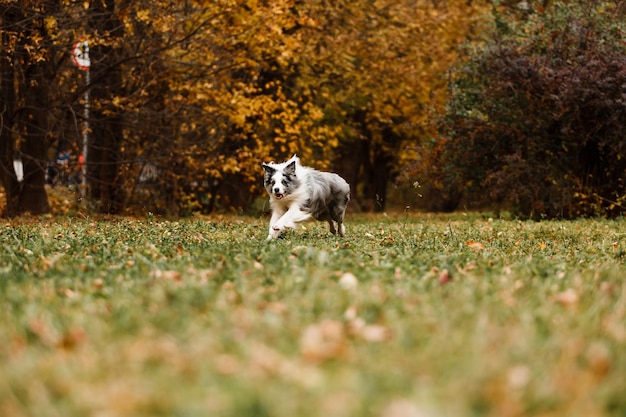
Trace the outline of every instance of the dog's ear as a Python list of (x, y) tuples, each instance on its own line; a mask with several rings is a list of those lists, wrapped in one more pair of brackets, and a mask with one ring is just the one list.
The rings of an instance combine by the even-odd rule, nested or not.
[(276, 173), (276, 169), (269, 165), (270, 164), (263, 163), (262, 166), (264, 170), (267, 174), (272, 175), (275, 171)]
[(296, 170), (296, 161), (294, 160), (285, 167), (284, 172), (287, 175), (294, 175)]

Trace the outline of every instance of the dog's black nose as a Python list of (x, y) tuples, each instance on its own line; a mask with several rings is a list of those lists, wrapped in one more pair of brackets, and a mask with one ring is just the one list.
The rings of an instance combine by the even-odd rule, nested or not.
[(277, 187), (275, 187), (274, 190), (275, 193), (277, 193), (281, 190)]

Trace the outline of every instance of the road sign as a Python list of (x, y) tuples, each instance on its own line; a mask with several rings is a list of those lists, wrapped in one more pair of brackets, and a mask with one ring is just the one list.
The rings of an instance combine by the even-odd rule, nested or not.
[(88, 71), (90, 67), (89, 48), (87, 41), (81, 40), (73, 44), (72, 55), (72, 59), (75, 64), (79, 69), (84, 71)]

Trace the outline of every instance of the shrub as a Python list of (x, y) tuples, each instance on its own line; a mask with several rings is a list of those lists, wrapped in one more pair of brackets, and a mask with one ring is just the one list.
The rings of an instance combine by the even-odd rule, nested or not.
[(445, 149), (437, 155), (437, 179), (429, 182), (441, 184), (441, 194), (460, 201), (460, 195), (452, 196), (462, 190), (462, 201), (472, 205), (493, 205), (509, 209), (524, 217), (573, 217), (603, 215), (614, 216), (626, 209), (622, 203), (626, 198), (624, 179), (626, 168), (626, 35), (623, 16), (605, 2), (584, 1), (554, 4), (548, 9), (529, 12), (524, 19), (506, 22), (503, 16), (494, 11), (496, 24), (492, 36), (484, 45), (470, 53), (467, 60), (451, 73), (451, 96), (445, 115), (441, 118), (439, 130), (446, 143)]

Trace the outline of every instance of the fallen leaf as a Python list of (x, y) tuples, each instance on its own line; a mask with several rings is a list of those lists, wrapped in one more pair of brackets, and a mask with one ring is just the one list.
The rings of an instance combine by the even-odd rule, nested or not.
[(391, 331), (387, 327), (380, 325), (366, 325), (360, 330), (359, 335), (363, 340), (370, 342), (382, 342), (391, 339)]
[(560, 293), (556, 294), (553, 298), (554, 301), (562, 305), (567, 307), (576, 305), (579, 300), (579, 296), (576, 291), (570, 288)]
[(42, 257), (42, 265), (44, 270), (46, 271), (52, 269), (59, 260), (64, 257), (64, 253), (56, 253), (49, 257)]
[(443, 269), (439, 275), (438, 280), (439, 284), (444, 285), (445, 285), (452, 281), (452, 276), (448, 270), (447, 269)]
[(346, 348), (346, 337), (343, 324), (341, 322), (332, 320), (323, 320), (321, 322), (307, 326), (300, 337), (300, 350), (303, 357), (307, 360), (315, 362), (319, 362), (344, 356)]
[(180, 281), (182, 280), (182, 276), (180, 272), (173, 270), (155, 270), (151, 271), (150, 276), (155, 279), (162, 279), (167, 280)]
[(65, 332), (58, 343), (60, 347), (61, 347), (67, 350), (71, 350), (83, 344), (87, 339), (87, 334), (85, 330), (81, 327), (73, 327)]
[(286, 305), (280, 302), (270, 302), (264, 306), (264, 310), (273, 313), (280, 315), (285, 315), (288, 311), (288, 309)]
[(357, 318), (358, 316), (358, 311), (356, 307), (357, 306), (352, 305), (353, 306), (348, 307), (344, 313), (344, 317), (347, 321), (351, 321)]
[(78, 295), (78, 293), (69, 288), (65, 288), (62, 293), (68, 298), (72, 299), (77, 297)]
[(589, 347), (585, 355), (590, 369), (594, 375), (600, 379), (603, 379), (608, 373), (611, 367), (611, 353), (608, 347), (603, 342), (594, 342)]
[(297, 257), (306, 254), (309, 250), (307, 246), (297, 246), (293, 248), (292, 248), (291, 252), (290, 252), (292, 256)]
[(45, 345), (49, 346), (53, 346), (57, 345), (58, 341), (58, 337), (55, 332), (53, 328), (46, 322), (42, 320), (38, 319), (32, 319), (29, 323), (29, 330)]
[(473, 241), (469, 240), (471, 241), (466, 241), (466, 246), (473, 250), (477, 251), (484, 250), (485, 248), (485, 247), (482, 243), (475, 241)]
[(509, 369), (507, 374), (508, 384), (511, 388), (518, 389), (524, 388), (530, 382), (531, 374), (530, 370), (527, 366), (523, 365), (518, 365)]
[(402, 279), (402, 271), (400, 267), (396, 267), (394, 270), (394, 277), (397, 281), (398, 280)]
[(340, 277), (339, 282), (338, 280), (340, 286), (344, 289), (349, 290), (353, 290), (357, 288), (358, 286), (358, 279), (352, 273), (348, 272), (346, 272)]

